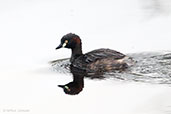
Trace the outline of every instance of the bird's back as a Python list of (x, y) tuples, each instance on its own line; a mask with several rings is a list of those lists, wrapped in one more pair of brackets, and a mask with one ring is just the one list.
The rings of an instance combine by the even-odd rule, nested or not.
[(83, 69), (89, 71), (105, 71), (111, 69), (121, 68), (122, 66), (120, 65), (122, 65), (121, 61), (118, 60), (123, 60), (121, 59), (125, 58), (125, 55), (121, 53), (114, 50), (108, 49), (102, 49), (104, 48), (100, 49), (94, 50), (83, 55), (75, 59), (72, 64), (75, 67), (79, 67), (77, 68)]

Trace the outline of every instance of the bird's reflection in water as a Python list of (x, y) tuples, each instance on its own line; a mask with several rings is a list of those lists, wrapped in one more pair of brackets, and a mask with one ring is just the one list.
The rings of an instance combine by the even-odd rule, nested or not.
[(73, 81), (68, 83), (69, 84), (62, 85), (58, 85), (58, 87), (61, 87), (64, 91), (66, 94), (73, 95), (79, 94), (83, 89), (84, 87), (84, 77), (94, 78), (99, 79), (103, 79), (104, 77), (103, 78), (103, 73), (88, 73), (84, 70), (81, 70), (72, 66), (71, 64), (70, 67), (70, 72), (72, 73), (73, 77)]
[(59, 85), (57, 86), (63, 88), (64, 92), (67, 94), (74, 95), (78, 94), (83, 90), (84, 86), (84, 77), (86, 74), (87, 73), (83, 70), (80, 70), (71, 66), (70, 65), (70, 70), (73, 76), (73, 81), (68, 83), (68, 84), (63, 85)]

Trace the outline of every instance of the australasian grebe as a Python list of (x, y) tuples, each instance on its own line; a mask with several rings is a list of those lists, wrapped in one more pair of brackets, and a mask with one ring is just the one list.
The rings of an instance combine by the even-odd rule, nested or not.
[(72, 66), (80, 69), (85, 70), (88, 72), (105, 72), (117, 70), (123, 70), (127, 68), (128, 68), (129, 64), (128, 66), (127, 60), (130, 59), (129, 57), (121, 53), (114, 50), (108, 49), (100, 49), (94, 50), (85, 54), (82, 53), (82, 45), (80, 37), (78, 35), (71, 33), (64, 35), (61, 40), (61, 44), (55, 49), (64, 48), (68, 48), (72, 50), (72, 54), (70, 60)]

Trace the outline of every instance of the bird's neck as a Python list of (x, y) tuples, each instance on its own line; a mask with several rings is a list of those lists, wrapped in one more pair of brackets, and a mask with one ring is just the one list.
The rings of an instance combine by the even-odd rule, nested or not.
[(75, 59), (80, 56), (83, 55), (82, 50), (82, 46), (80, 45), (76, 45), (73, 49), (72, 47), (72, 51), (71, 60), (70, 58), (71, 64), (74, 60)]

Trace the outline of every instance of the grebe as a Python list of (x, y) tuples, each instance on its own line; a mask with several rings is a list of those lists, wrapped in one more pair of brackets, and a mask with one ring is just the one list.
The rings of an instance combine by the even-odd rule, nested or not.
[(84, 70), (91, 73), (94, 72), (105, 72), (119, 70), (123, 70), (129, 67), (129, 65), (128, 61), (133, 59), (121, 53), (114, 50), (108, 49), (103, 49), (105, 48), (99, 49), (97, 49), (87, 53), (83, 54), (82, 51), (82, 43), (80, 38), (78, 35), (71, 33), (68, 34), (64, 35), (61, 40), (61, 44), (55, 49), (66, 48), (68, 48), (72, 50), (72, 54), (70, 60), (72, 66), (79, 69)]

